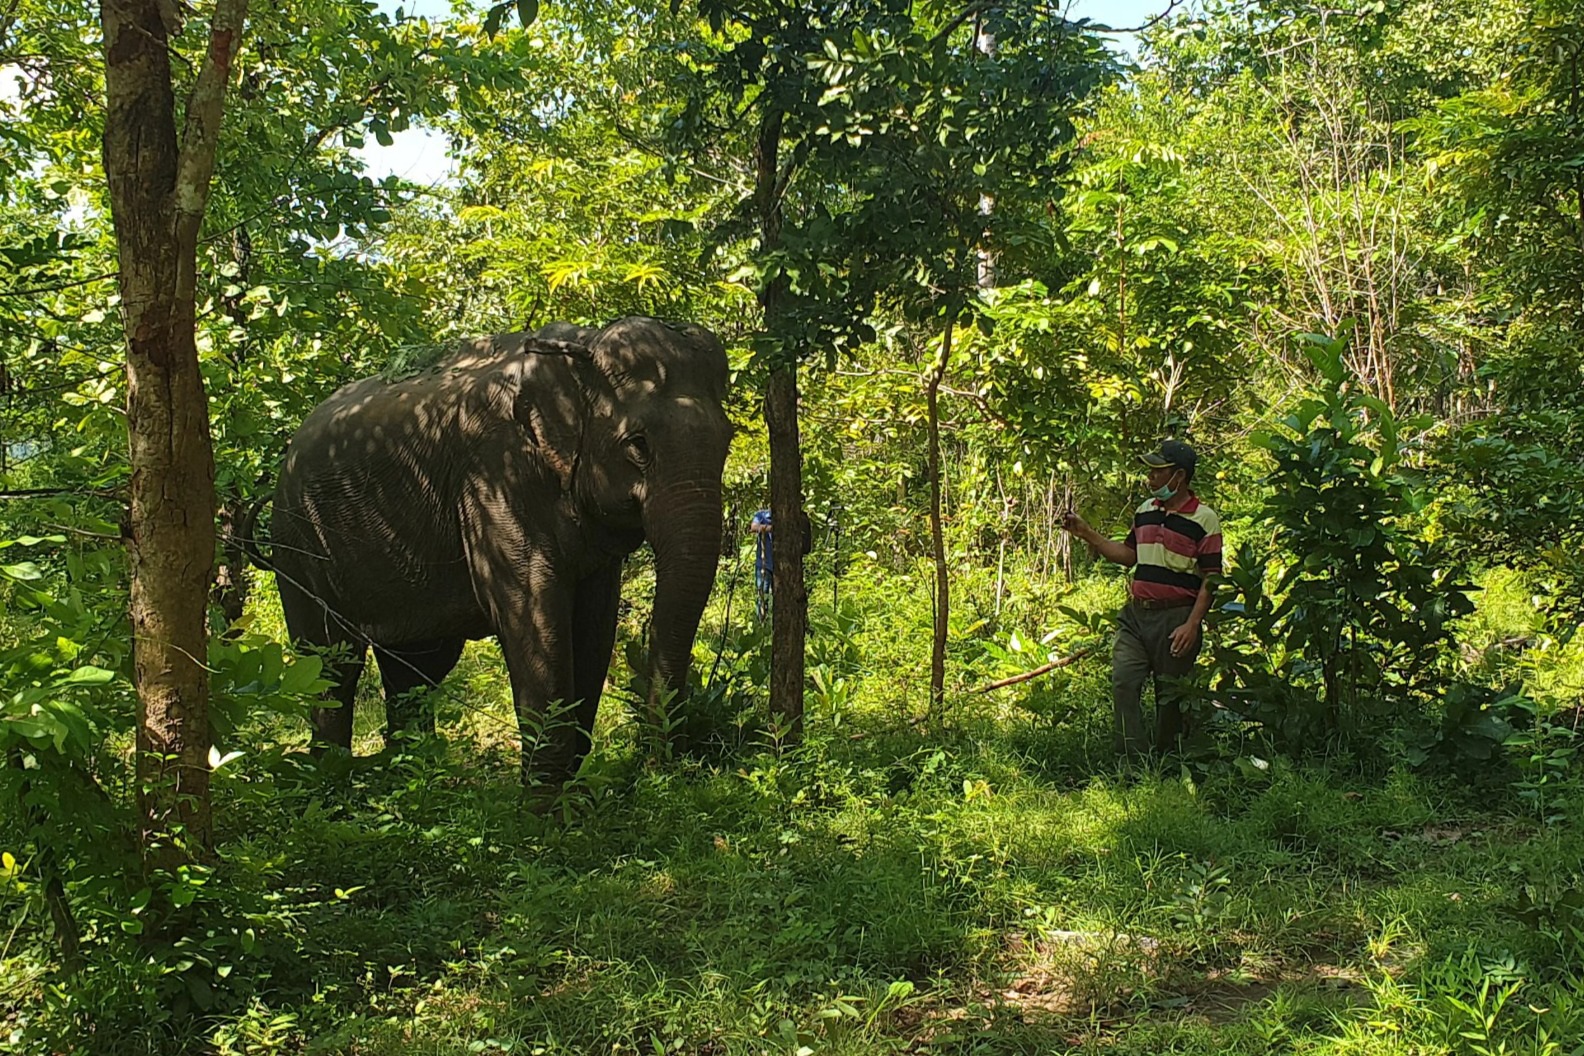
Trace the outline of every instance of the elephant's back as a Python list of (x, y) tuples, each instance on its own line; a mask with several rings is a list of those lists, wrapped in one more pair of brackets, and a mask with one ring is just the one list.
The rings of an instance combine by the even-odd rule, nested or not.
[[(369, 377), (342, 387), (310, 414), (288, 446), (274, 502), (270, 531), (276, 568), (297, 580), (307, 591), (342, 608), (360, 624), (397, 617), (399, 609), (465, 608), (474, 604), (471, 590), (457, 587), (463, 557), (456, 497), (469, 468), (466, 442), (457, 435), (459, 388), (445, 378), (431, 378), (429, 386)], [(372, 606), (369, 612), (349, 611), (365, 603)]]

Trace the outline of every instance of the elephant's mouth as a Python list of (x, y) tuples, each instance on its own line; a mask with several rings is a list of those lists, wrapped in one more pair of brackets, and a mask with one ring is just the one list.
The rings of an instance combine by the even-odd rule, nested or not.
[(639, 549), (647, 541), (641, 522), (630, 527), (618, 525), (607, 526), (602, 529), (602, 548), (624, 557)]

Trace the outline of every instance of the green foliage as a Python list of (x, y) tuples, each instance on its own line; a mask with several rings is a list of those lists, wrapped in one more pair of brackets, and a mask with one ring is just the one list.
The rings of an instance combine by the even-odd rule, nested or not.
[[(993, 250), (1009, 269), (1027, 269), (1052, 241), (1044, 216), (1077, 112), (1111, 68), (1097, 40), (1037, 5), (1011, 5), (981, 12), (978, 28), (998, 41), (993, 54), (981, 53), (966, 19), (947, 12), (916, 11), (886, 0), (867, 4), (758, 4), (734, 9), (705, 1), (699, 8), (715, 33), (689, 45), (688, 65), (693, 77), (672, 130), (673, 149), (737, 167), (721, 150), (738, 149), (759, 167), (716, 236), (723, 242), (752, 236), (738, 272), (768, 307), (765, 331), (755, 345), (760, 355), (776, 362), (823, 353), (829, 366), (877, 334), (869, 315), (878, 305), (914, 320), (955, 318), (973, 299), (981, 250)], [(750, 104), (761, 109), (754, 140), (735, 131)], [(982, 197), (997, 202), (993, 214), (982, 213)]]
[(1584, 315), (1584, 270), (1578, 250), (1584, 241), (1584, 156), (1579, 129), (1584, 126), (1584, 6), (1576, 0), (1542, 0), (1521, 9), (1526, 17), (1507, 27), (1508, 37), (1494, 54), (1499, 64), (1491, 78), (1447, 99), (1406, 126), (1422, 137), (1429, 177), (1445, 182), (1444, 232), (1464, 246), (1485, 273), (1487, 299), (1503, 301), (1511, 310), (1513, 323), (1564, 332)]
[[(1404, 471), (1397, 419), (1381, 400), (1360, 392), (1343, 361), (1345, 342), (1312, 336), (1305, 341), (1321, 384), (1271, 431), (1252, 438), (1273, 458), (1260, 524), (1270, 533), (1269, 547), (1247, 542), (1239, 547), (1227, 577), (1231, 594), (1220, 604), (1222, 636), (1215, 642), (1211, 697), (1242, 720), (1256, 724), (1283, 750), (1302, 751), (1325, 747), (1339, 737), (1361, 747), (1364, 736), (1376, 740), (1381, 730), (1402, 729), (1435, 697), (1447, 671), (1443, 660), (1453, 621), (1473, 610), (1465, 571), (1440, 548), (1416, 535), (1410, 517), (1421, 504), (1419, 487)], [(1447, 716), (1472, 758), (1484, 758), (1506, 734), (1480, 707), (1449, 698)]]
[(1584, 764), (1580, 752), (1580, 733), (1576, 725), (1579, 712), (1576, 707), (1559, 713), (1546, 714), (1530, 700), (1518, 700), (1514, 725), (1518, 727), (1506, 740), (1506, 745), (1515, 758), (1520, 774), (1513, 784), (1517, 797), (1533, 810), (1538, 820), (1549, 826), (1566, 822), (1584, 805)]
[(242, 632), (212, 638), (209, 645), (211, 720), (217, 743), (223, 743), (245, 724), (273, 711), (301, 722), (307, 720), (309, 703), (316, 702), (332, 683), (323, 677), (323, 659), (312, 654), (289, 659), (279, 641), (261, 634)]
[(17, 846), (10, 848), (28, 861), (38, 896), (73, 875), (87, 885), (87, 902), (100, 903), (127, 864), (126, 816), (104, 787), (124, 779), (122, 761), (105, 747), (128, 736), (134, 711), (131, 688), (126, 679), (130, 642), (117, 590), (121, 573), (119, 555), (96, 547), (67, 547), (61, 535), (47, 538), (25, 537), (14, 542), (38, 551), (38, 560), (0, 565), (0, 767), (0, 801), (16, 820)]
[[(521, 792), (507, 680), (490, 648), (474, 651), (436, 702), (446, 739), (405, 741), (370, 758), (298, 753), (321, 664), (289, 657), (268, 608), (211, 643), (218, 840), (213, 862), (146, 882), (135, 868), (120, 489), (127, 477), (119, 326), (99, 165), (100, 58), (88, 8), (25, 0), (0, 22), (0, 70), (24, 74), (0, 105), (0, 490), (0, 616), (0, 1052), (809, 1052), (1571, 1053), (1583, 1033), (1578, 724), (1581, 471), (1577, 3), (1211, 3), (1145, 33), (1145, 67), (1118, 81), (1091, 26), (1029, 4), (489, 4), (441, 23), (317, 0), (260, 7), (238, 63), (200, 270), (201, 350), (226, 505), (252, 492), (307, 409), (334, 387), (458, 335), (636, 312), (695, 318), (728, 336), (735, 376), (729, 496), (742, 509), (762, 504), (766, 444), (753, 391), (768, 352), (835, 364), (801, 380), (805, 476), (819, 537), (811, 558), (808, 735), (794, 748), (766, 716), (767, 642), (731, 557), (700, 636), (692, 698), (645, 717), (691, 747), (666, 759), (629, 707), (606, 708), (580, 785), (554, 804)], [(1227, 758), (1116, 771), (1103, 653), (994, 694), (970, 691), (1104, 640), (1123, 580), (1063, 547), (1061, 512), (1076, 502), (1120, 532), (1137, 500), (1136, 453), (1166, 433), (1189, 436), (1207, 458), (1197, 482), (1239, 547), (1212, 639), (1211, 712), (1255, 738), (1222, 741)], [(981, 325), (959, 327), (940, 395), (945, 547), (954, 578), (945, 708), (925, 708), (930, 612), (921, 372), (942, 316), (963, 309)], [(354, 151), (423, 123), (449, 135), (459, 178), (427, 190), (366, 176)], [(778, 114), (780, 237), (761, 241), (753, 149)], [(624, 617), (611, 701), (645, 700), (642, 602)], [(201, 11), (174, 43), (181, 78), (204, 43)], [(376, 751), (379, 704), (364, 687), (357, 747)], [(755, 296), (781, 282), (789, 296), (779, 319), (758, 319)], [(999, 290), (974, 291), (983, 248), (996, 251)], [(170, 934), (148, 907), (182, 907)], [(1304, 329), (1346, 337), (1297, 346)]]
[(535, 327), (559, 318), (598, 326), (626, 313), (688, 318), (730, 337), (741, 329), (751, 291), (726, 279), (728, 264), (715, 262), (702, 232), (724, 209), (731, 187), (693, 163), (674, 162), (663, 155), (664, 116), (677, 97), (676, 52), (698, 30), (695, 22), (659, 5), (596, 11), (555, 4), (527, 27), (502, 31), (497, 43), (513, 60), (515, 76), (480, 87), (475, 104), (458, 108), (437, 121), (457, 145), (458, 179), (407, 210), (370, 250), (392, 255), (416, 289), (426, 291), (426, 328), (431, 335), (462, 335)]
[(1543, 329), (1515, 343), (1516, 347), (1493, 358), (1483, 373), (1495, 395), (1493, 410), (1451, 431), (1436, 446), (1434, 468), (1443, 497), (1439, 505), (1450, 545), (1465, 547), (1471, 558), (1522, 570), (1532, 578), (1546, 630), (1565, 643), (1575, 633), (1584, 614), (1579, 602), (1584, 586), (1576, 554), (1584, 542), (1579, 520), (1584, 513), (1584, 403), (1579, 379), (1584, 378), (1584, 352), (1573, 335), (1562, 338)]
[[(80, 592), (71, 589), (63, 598), (47, 588), (55, 585), (35, 561), (24, 561), (0, 566), (0, 575), (10, 581), (6, 609), (0, 609), (1, 618), (12, 608), (36, 616), (29, 628), (35, 636), (0, 653), (0, 665), (8, 691), (0, 724), (0, 750), (44, 751), (64, 760), (86, 761), (107, 727), (107, 717), (87, 701), (95, 689), (113, 682), (125, 654), (103, 654), (91, 643), (108, 640), (114, 629), (102, 626), (103, 613), (91, 611)], [(65, 543), (64, 536), (0, 541), (0, 548), (16, 544), (27, 546)], [(77, 564), (78, 579), (89, 571), (79, 558)]]
[[(928, 601), (898, 577), (867, 573), (846, 579), (839, 612), (817, 581), (809, 737), (793, 750), (760, 733), (660, 769), (648, 766), (631, 723), (606, 719), (580, 794), (547, 817), (523, 809), (515, 750), (482, 715), (441, 742), (319, 764), (269, 745), (293, 739), (299, 716), (260, 700), (227, 741), (247, 750), (215, 774), (221, 840), (214, 868), (175, 878), (192, 924), (182, 937), (131, 947), (98, 930), (71, 979), (53, 976), (36, 855), (2, 847), (0, 909), (22, 923), (5, 961), (14, 988), (0, 996), (20, 1050), (119, 1052), (526, 1049), (565, 1053), (638, 1047), (751, 1054), (773, 1042), (838, 1053), (902, 1050), (953, 1036), (989, 1051), (1045, 1051), (1090, 1036), (1122, 1051), (1265, 1052), (1272, 1036), (1317, 1050), (1373, 1051), (1351, 1036), (1440, 1045), (1461, 1001), (1478, 1010), (1483, 972), (1458, 968), (1476, 933), (1476, 965), (1507, 963), (1525, 982), (1491, 1027), (1495, 1039), (1567, 1035), (1578, 1013), (1566, 1003), (1570, 876), (1581, 850), (1571, 827), (1521, 825), (1458, 785), (1400, 773), (1376, 783), (1277, 759), (1257, 782), (1229, 770), (1186, 781), (1174, 772), (1114, 780), (1104, 763), (1066, 748), (1108, 709), (1103, 681), (1066, 682), (1071, 717), (1021, 741), (1022, 714), (983, 714), (959, 702), (942, 729), (912, 725), (892, 687), (927, 647)], [(713, 681), (760, 721), (766, 676), (742, 597)], [(264, 641), (246, 641), (224, 663), (240, 695), (286, 678)], [(1064, 595), (1065, 624), (1096, 624), (1115, 599), (1115, 583), (1092, 582)], [(1010, 569), (1009, 626), (1044, 627), (1044, 604), (1023, 568)], [(138, 921), (135, 889), (93, 914), (74, 887), (80, 918), (103, 930)], [(471, 705), (508, 724), (511, 706), (498, 678), (469, 677)], [(705, 620), (719, 628), (729, 590)]]

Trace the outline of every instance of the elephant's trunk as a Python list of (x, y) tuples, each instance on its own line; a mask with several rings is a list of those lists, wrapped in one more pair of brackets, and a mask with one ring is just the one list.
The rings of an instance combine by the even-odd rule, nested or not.
[(652, 717), (660, 718), (660, 692), (664, 687), (679, 694), (685, 691), (694, 638), (714, 581), (720, 551), (722, 507), (719, 483), (697, 483), (667, 488), (668, 495), (647, 504), (645, 512), (646, 534), (656, 554), (656, 584), (650, 631), (650, 679), (648, 709)]

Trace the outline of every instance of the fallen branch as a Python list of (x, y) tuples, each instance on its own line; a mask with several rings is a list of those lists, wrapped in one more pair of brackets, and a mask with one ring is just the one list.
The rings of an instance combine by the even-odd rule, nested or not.
[(1068, 666), (1091, 653), (1094, 647), (1089, 645), (1065, 657), (1050, 662), (1035, 669), (991, 683), (973, 692), (982, 693), (1028, 681), (1054, 670)]

